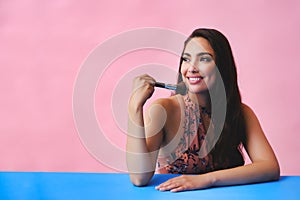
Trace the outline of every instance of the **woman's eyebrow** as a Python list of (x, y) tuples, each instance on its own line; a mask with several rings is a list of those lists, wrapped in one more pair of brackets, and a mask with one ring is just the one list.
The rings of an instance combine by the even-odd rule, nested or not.
[(188, 53), (184, 52), (183, 55), (190, 56), (192, 56)]
[(213, 56), (211, 53), (207, 52), (200, 52), (202, 53), (198, 53), (197, 56), (210, 55), (212, 58)]
[[(197, 56), (210, 55), (212, 58), (213, 56), (211, 53), (207, 52), (201, 52), (197, 54)], [(186, 52), (184, 52), (183, 55), (190, 56), (191, 56), (191, 54)]]

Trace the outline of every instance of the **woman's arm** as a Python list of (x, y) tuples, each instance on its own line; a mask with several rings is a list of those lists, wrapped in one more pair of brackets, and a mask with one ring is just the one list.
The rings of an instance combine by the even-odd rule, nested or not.
[(186, 190), (200, 189), (209, 187), (218, 186), (232, 185), (253, 183), (269, 181), (278, 180), (280, 176), (280, 170), (278, 162), (274, 153), (270, 145), (265, 136), (258, 120), (255, 114), (248, 106), (244, 105), (243, 110), (245, 115), (246, 121), (247, 145), (246, 143), (245, 148), (252, 162), (252, 163), (247, 165), (229, 169), (217, 171), (201, 175), (187, 176), (182, 176), (171, 179), (161, 184), (156, 188), (163, 191), (168, 190), (175, 192)]
[(256, 116), (252, 110), (247, 106), (243, 104), (243, 109), (246, 121), (247, 145), (246, 143), (245, 148), (251, 160), (251, 164), (240, 167), (233, 169), (229, 169), (226, 173), (214, 172), (213, 177), (214, 185), (222, 185), (241, 184), (270, 181), (278, 180), (280, 176), (280, 169), (279, 164), (273, 151), (264, 133)]
[(154, 173), (156, 164), (156, 160), (158, 152), (162, 139), (162, 126), (160, 118), (164, 115), (162, 115), (160, 107), (153, 103), (150, 107), (148, 112), (149, 114), (144, 117), (143, 110), (144, 105), (147, 99), (151, 97), (154, 91), (154, 87), (153, 87), (155, 80), (151, 77), (147, 75), (143, 75), (134, 79), (134, 87), (132, 95), (129, 102), (128, 109), (128, 132), (126, 149), (126, 153), (127, 163), (128, 169), (132, 183), (137, 186), (142, 186), (147, 184), (152, 177)]

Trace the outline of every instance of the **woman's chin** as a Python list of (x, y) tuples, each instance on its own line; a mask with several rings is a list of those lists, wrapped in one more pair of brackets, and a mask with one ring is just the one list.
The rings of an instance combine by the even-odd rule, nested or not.
[(189, 93), (196, 94), (203, 94), (208, 92), (208, 89), (206, 88), (199, 88), (189, 87), (188, 90)]

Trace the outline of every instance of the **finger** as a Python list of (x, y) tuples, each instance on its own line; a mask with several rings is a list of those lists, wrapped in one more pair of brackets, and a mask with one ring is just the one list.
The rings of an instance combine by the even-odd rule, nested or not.
[(155, 84), (156, 80), (151, 76), (147, 74), (145, 74), (140, 77), (142, 77), (146, 80), (150, 82), (148, 83), (151, 83), (153, 86)]
[(168, 188), (169, 184), (163, 183), (165, 184), (160, 184), (160, 185), (155, 187), (155, 189), (160, 190), (165, 190), (167, 186)]
[(182, 178), (182, 176), (181, 176), (179, 177), (178, 177), (168, 180), (168, 182), (164, 183), (163, 184), (159, 189), (160, 191), (164, 191), (177, 192), (188, 190), (187, 189), (185, 182)]
[(173, 183), (171, 183), (167, 185), (165, 185), (159, 188), (160, 191), (170, 191), (177, 188), (181, 186), (181, 184), (177, 182)]
[(186, 190), (187, 189), (183, 186), (180, 186), (176, 188), (170, 190), (170, 192), (181, 192)]
[(144, 80), (145, 80), (153, 86), (155, 85), (156, 81), (154, 78), (150, 77), (145, 77)]
[(166, 187), (172, 184), (181, 180), (181, 177), (180, 179), (181, 176), (178, 177), (172, 178), (164, 182), (157, 186), (156, 185), (156, 189), (158, 189)]
[(150, 78), (140, 77), (136, 77), (133, 84), (133, 89), (131, 90), (135, 91), (142, 88), (147, 88), (151, 90), (154, 90), (155, 81), (154, 80)]
[(156, 82), (156, 80), (154, 78), (145, 76), (146, 77), (137, 77), (137, 79), (136, 80), (144, 85), (147, 84), (151, 84), (149, 85), (154, 86)]

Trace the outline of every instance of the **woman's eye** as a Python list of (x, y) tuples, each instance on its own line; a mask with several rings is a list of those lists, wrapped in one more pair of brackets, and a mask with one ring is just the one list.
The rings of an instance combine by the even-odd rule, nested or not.
[(189, 62), (189, 58), (185, 57), (182, 57), (182, 60), (185, 62)]
[(212, 61), (212, 58), (210, 57), (201, 57), (200, 60), (202, 62), (208, 62)]

